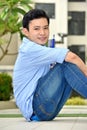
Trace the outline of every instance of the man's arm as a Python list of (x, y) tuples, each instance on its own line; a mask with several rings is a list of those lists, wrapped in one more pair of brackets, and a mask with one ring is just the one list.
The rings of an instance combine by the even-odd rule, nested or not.
[(74, 53), (70, 51), (69, 51), (66, 56), (65, 59), (65, 61), (70, 62), (77, 65), (80, 69), (85, 75), (86, 77), (87, 75), (87, 67), (80, 57)]

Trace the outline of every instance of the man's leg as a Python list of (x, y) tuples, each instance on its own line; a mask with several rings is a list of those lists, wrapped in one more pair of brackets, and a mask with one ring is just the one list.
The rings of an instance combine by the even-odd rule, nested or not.
[(62, 64), (56, 64), (54, 68), (49, 71), (48, 74), (41, 78), (38, 83), (34, 97), (33, 105), (34, 113), (34, 114), (38, 116), (40, 120), (52, 120), (57, 114), (65, 103), (66, 101), (69, 97), (71, 93), (72, 89), (72, 88), (68, 86), (66, 81), (64, 77), (64, 74), (62, 68)]
[(69, 95), (66, 94), (71, 92), (69, 92), (71, 88), (70, 87), (72, 87), (72, 89), (79, 93), (80, 94), (84, 97), (87, 98), (87, 78), (80, 70), (77, 66), (71, 63), (65, 62), (63, 64), (63, 68), (64, 76), (66, 80), (66, 82), (68, 82), (65, 87), (66, 87), (62, 97), (58, 105), (57, 111), (59, 114), (59, 112), (68, 98)]
[(64, 65), (63, 70), (65, 78), (68, 83), (72, 88), (73, 89), (80, 94), (85, 98), (87, 98), (87, 78), (80, 70), (77, 66), (71, 63), (65, 62), (63, 63), (63, 67)]
[(38, 115), (41, 120), (50, 120), (54, 118), (61, 109), (65, 103), (66, 101), (69, 97), (72, 90), (73, 89), (79, 93), (86, 98), (87, 98), (87, 78), (79, 69), (76, 65), (66, 62), (65, 62), (61, 65), (62, 64), (57, 64), (45, 77), (41, 78), (39, 82), (35, 93), (34, 102), (34, 106), (35, 114)]

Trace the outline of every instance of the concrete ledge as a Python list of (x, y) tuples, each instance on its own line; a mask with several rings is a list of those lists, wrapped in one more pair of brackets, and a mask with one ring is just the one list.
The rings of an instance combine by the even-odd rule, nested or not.
[(12, 109), (17, 108), (15, 101), (0, 101), (0, 110), (5, 109)]

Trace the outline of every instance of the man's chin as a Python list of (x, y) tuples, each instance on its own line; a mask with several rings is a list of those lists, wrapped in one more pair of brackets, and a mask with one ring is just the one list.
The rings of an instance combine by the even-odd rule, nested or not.
[(44, 46), (46, 43), (37, 43), (40, 45)]

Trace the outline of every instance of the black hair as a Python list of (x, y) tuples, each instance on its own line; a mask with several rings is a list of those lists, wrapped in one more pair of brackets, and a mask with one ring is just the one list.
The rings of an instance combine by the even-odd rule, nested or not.
[(33, 9), (29, 11), (24, 15), (22, 23), (23, 27), (28, 29), (29, 31), (29, 24), (31, 20), (42, 18), (46, 18), (48, 22), (48, 26), (49, 24), (49, 18), (45, 11), (40, 9)]

